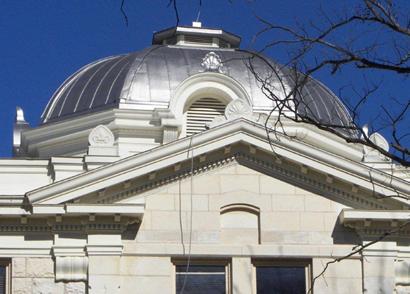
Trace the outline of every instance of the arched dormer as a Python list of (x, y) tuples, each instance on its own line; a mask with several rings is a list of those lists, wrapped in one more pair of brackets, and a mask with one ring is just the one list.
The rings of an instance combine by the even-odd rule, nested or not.
[(190, 77), (185, 80), (179, 85), (170, 101), (170, 109), (182, 126), (180, 137), (194, 134), (204, 130), (207, 123), (211, 122), (213, 118), (219, 115), (223, 115), (226, 106), (233, 100), (240, 99), (251, 105), (251, 101), (247, 92), (243, 86), (231, 77), (220, 73), (212, 72), (203, 72)]

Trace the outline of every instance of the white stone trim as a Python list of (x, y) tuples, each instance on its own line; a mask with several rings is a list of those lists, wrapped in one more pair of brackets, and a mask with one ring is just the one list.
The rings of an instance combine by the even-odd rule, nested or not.
[[(189, 138), (185, 138), (171, 143), (124, 159), (95, 170), (90, 171), (27, 193), (28, 199), (34, 203), (45, 203), (56, 204), (70, 200), (137, 177), (177, 163), (186, 160), (186, 153), (188, 148), (192, 147), (194, 155), (198, 156), (239, 142), (246, 142), (266, 152), (272, 152), (272, 147), (267, 140), (265, 129), (261, 126), (242, 119), (239, 119)], [(407, 182), (385, 173), (373, 170), (363, 164), (346, 159), (318, 149), (297, 140), (292, 140), (287, 137), (279, 135), (280, 141), (275, 140), (273, 146), (276, 156), (288, 158), (297, 163), (333, 176), (345, 181), (354, 183), (362, 188), (384, 195), (399, 193), (410, 194), (410, 188)], [(410, 202), (402, 199), (394, 199), (407, 206)], [(369, 179), (369, 173), (372, 173), (372, 183)]]
[[(195, 257), (207, 257), (211, 256), (216, 258), (221, 257), (233, 257), (237, 256), (246, 257), (276, 257), (303, 258), (313, 258), (317, 257), (332, 258), (342, 257), (352, 252), (352, 245), (316, 245), (294, 244), (262, 244), (230, 245), (218, 244), (218, 246), (205, 244), (192, 244), (191, 254)], [(123, 256), (164, 256), (185, 257), (180, 244), (138, 243), (126, 243), (124, 246)], [(352, 259), (361, 259), (361, 254), (356, 254), (351, 256)]]
[(79, 257), (85, 256), (85, 253), (84, 248), (86, 244), (78, 245), (66, 244), (68, 245), (54, 245), (52, 246), (52, 250), (53, 256), (81, 256)]
[(107, 245), (100, 244), (96, 245), (86, 245), (86, 251), (88, 256), (97, 255), (105, 256), (106, 255), (122, 255), (124, 246), (122, 244), (114, 245)]
[(204, 72), (191, 76), (182, 82), (180, 84), (172, 95), (169, 108), (176, 118), (177, 119), (182, 120), (184, 109), (195, 99), (210, 97), (223, 101), (227, 104), (233, 100), (240, 99), (245, 100), (250, 105), (252, 105), (249, 95), (243, 86), (235, 80), (223, 74), (212, 72)]
[(96, 214), (97, 215), (114, 215), (116, 214), (133, 217), (142, 217), (146, 206), (142, 203), (140, 204), (94, 204), (90, 205), (78, 204), (52, 205), (46, 204), (47, 205), (39, 204), (33, 205), (32, 211), (17, 207), (0, 207), (0, 218), (15, 216), (31, 216), (36, 217), (52, 215), (67, 215), (67, 216)]
[(377, 238), (387, 233), (386, 237), (391, 236), (400, 236), (408, 239), (410, 235), (410, 213), (408, 210), (400, 211), (383, 211), (359, 210), (343, 209), (339, 217), (341, 223), (345, 226), (356, 230), (361, 236), (377, 236)]
[(150, 122), (156, 119), (153, 115), (153, 110), (155, 106), (145, 110), (137, 109), (112, 109), (90, 114), (86, 116), (73, 117), (66, 120), (41, 125), (33, 129), (26, 130), (22, 133), (23, 143), (22, 147), (30, 156), (43, 157), (62, 154), (67, 155), (83, 155), (87, 152), (88, 146), (88, 137), (91, 130), (100, 124), (108, 126), (118, 140), (119, 133), (128, 131), (131, 129), (135, 132), (143, 132), (149, 130), (150, 134), (155, 134), (156, 131), (160, 132), (162, 128), (153, 126)]
[(99, 205), (93, 204), (89, 205), (81, 204), (66, 204), (66, 214), (94, 214), (109, 215), (118, 214), (128, 216), (142, 216), (144, 212), (144, 204), (126, 204), (128, 205), (120, 204), (97, 204)]
[(401, 221), (410, 221), (410, 211), (393, 211), (361, 210), (357, 210), (343, 209), (340, 215), (340, 219), (343, 224), (349, 222), (362, 220), (383, 221), (390, 221), (394, 220)]
[(18, 207), (0, 207), (0, 216), (9, 216), (11, 215), (24, 216), (32, 214), (28, 211), (22, 208)]
[[(333, 199), (337, 199), (355, 207), (363, 207), (375, 209), (389, 209), (393, 202), (383, 203), (376, 198), (365, 197), (363, 194), (340, 188), (337, 184), (329, 184), (324, 181), (322, 182), (310, 175), (303, 174), (302, 172), (296, 172), (291, 167), (292, 163), (288, 161), (284, 164), (281, 164), (260, 158), (254, 155), (251, 156), (242, 152), (238, 152), (237, 147), (232, 149), (232, 155), (226, 157), (224, 150), (224, 156), (205, 162), (201, 162), (201, 155), (199, 158), (199, 164), (195, 159), (194, 175), (200, 174), (233, 163), (243, 164), (249, 167), (285, 181), (319, 193)], [(191, 176), (191, 168), (186, 166), (182, 167), (180, 163), (177, 172), (165, 169), (161, 170), (157, 170), (158, 176), (154, 178), (143, 179), (137, 180), (135, 184), (131, 185), (131, 181), (126, 181), (127, 185), (119, 192), (99, 195), (97, 199), (93, 200), (97, 203), (103, 204), (119, 202), (122, 203), (128, 203), (122, 201), (127, 198), (157, 187), (162, 186), (187, 177)], [(139, 199), (144, 202), (144, 197)], [(397, 204), (392, 207), (397, 208)], [(323, 175), (324, 179), (327, 176)]]

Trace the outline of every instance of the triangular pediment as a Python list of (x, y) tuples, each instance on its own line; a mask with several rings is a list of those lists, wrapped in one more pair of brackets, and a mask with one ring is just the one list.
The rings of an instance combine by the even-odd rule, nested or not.
[(243, 164), (240, 160), (232, 159), (212, 168), (197, 171), (192, 177), (188, 175), (179, 177), (162, 185), (147, 189), (128, 197), (118, 200), (116, 196), (104, 198), (106, 202), (114, 201), (120, 204), (133, 204), (145, 202), (147, 210), (177, 210), (182, 199), (182, 210), (189, 210), (191, 194), (192, 195), (194, 210), (213, 210), (219, 211), (224, 207), (234, 204), (244, 204), (262, 210), (270, 210), (273, 205), (277, 211), (303, 211), (307, 210), (332, 212), (347, 207), (359, 207), (359, 205), (330, 195), (321, 195), (301, 187), (295, 182), (283, 180), (265, 172)]
[[(164, 206), (160, 209), (167, 209), (167, 203), (174, 206), (178, 197), (190, 195), (210, 195), (220, 199), (218, 208), (234, 203), (244, 203), (261, 208), (267, 205), (277, 205), (283, 207), (292, 206), (296, 209), (305, 209), (306, 201), (312, 203), (308, 209), (319, 210), (326, 206), (330, 209), (336, 207), (342, 208), (369, 209), (399, 209), (401, 204), (382, 202), (361, 191), (357, 193), (351, 190), (351, 186), (341, 182), (327, 183), (325, 178), (320, 179), (320, 174), (312, 171), (306, 175), (297, 170), (297, 166), (292, 167), (290, 163), (286, 162), (281, 163), (262, 161), (252, 157), (238, 155), (236, 156), (226, 157), (216, 162), (194, 167), (194, 172), (192, 176), (187, 168), (180, 167), (180, 172), (170, 170), (155, 175), (151, 174), (146, 177), (129, 182), (116, 190), (108, 190), (103, 193), (91, 194), (87, 197), (83, 197), (79, 202), (87, 203), (92, 202), (102, 204), (131, 204), (146, 203), (148, 209), (150, 205), (150, 198), (157, 199), (152, 201), (157, 206)], [(265, 200), (272, 197), (276, 200)], [(317, 205), (315, 209), (313, 202)]]
[[(381, 199), (383, 195), (391, 195), (398, 192), (403, 193), (408, 186), (405, 182), (382, 173), (372, 171), (365, 165), (342, 158), (314, 148), (301, 142), (284, 137), (270, 144), (263, 127), (252, 123), (243, 119), (239, 119), (189, 138), (185, 138), (133, 156), (128, 157), (102, 167), (55, 183), (27, 193), (27, 201), (32, 204), (50, 204), (54, 205), (68, 203), (115, 203), (170, 183), (179, 178), (190, 176), (192, 170), (195, 177), (228, 163), (233, 162), (288, 184), (341, 202), (351, 207), (374, 209), (402, 209), (407, 206), (407, 202), (401, 198), (390, 197)], [(371, 180), (365, 176), (370, 170), (373, 174)]]

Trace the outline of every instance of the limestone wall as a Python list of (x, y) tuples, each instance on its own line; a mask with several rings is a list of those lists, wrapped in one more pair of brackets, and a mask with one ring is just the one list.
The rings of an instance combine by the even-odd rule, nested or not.
[[(336, 257), (345, 256), (359, 240), (356, 235), (338, 223), (339, 213), (345, 206), (322, 195), (318, 195), (236, 163), (208, 171), (191, 178), (186, 178), (130, 198), (122, 202), (138, 202), (145, 197), (146, 209), (136, 235), (124, 234), (122, 242), (118, 236), (118, 242), (125, 246), (117, 253), (104, 252), (104, 242), (108, 242), (108, 236), (101, 232), (97, 237), (100, 251), (88, 255), (88, 282), (73, 282), (69, 283), (55, 282), (54, 261), (43, 252), (44, 257), (12, 257), (12, 293), (162, 293), (175, 294), (175, 259), (185, 259), (190, 252), (192, 260), (204, 259), (225, 260), (229, 263), (229, 278), (232, 284), (232, 293), (255, 294), (255, 260), (279, 260), (285, 258), (291, 261), (307, 260), (310, 278), (318, 276), (329, 261)], [(394, 256), (384, 256), (385, 247), (376, 252), (371, 251), (362, 263), (362, 256), (355, 256), (337, 263), (332, 263), (324, 274), (315, 281), (314, 293), (350, 293), (392, 293), (394, 286)], [(393, 245), (387, 251), (395, 252)], [(65, 241), (59, 245), (68, 245)]]
[[(192, 242), (192, 257), (230, 257), (232, 266), (232, 280), (234, 293), (251, 293), (254, 289), (254, 275), (252, 262), (253, 258), (264, 258), (272, 260), (285, 257), (295, 260), (306, 259), (311, 260), (311, 277), (318, 275), (332, 256), (343, 255), (349, 252), (357, 240), (357, 236), (338, 223), (338, 215), (344, 206), (323, 196), (315, 194), (236, 163), (197, 175), (191, 181), (189, 177), (127, 200), (131, 202), (145, 196), (146, 210), (135, 241), (125, 241), (125, 253), (130, 254), (150, 254), (182, 256), (186, 253), (190, 238)], [(315, 283), (315, 293), (362, 293), (362, 265), (359, 256), (333, 265)], [(223, 207), (236, 204), (244, 204), (255, 207), (258, 212), (258, 239), (252, 236), (252, 218), (235, 218), (234, 215), (226, 220), (223, 213)], [(231, 230), (224, 231), (225, 223)], [(190, 236), (190, 226), (192, 226), (192, 236)], [(169, 290), (161, 293), (173, 293)], [(180, 245), (183, 239), (184, 246)]]
[(124, 201), (129, 202), (135, 201), (140, 197), (146, 197), (146, 211), (136, 239), (137, 243), (181, 243), (181, 228), (184, 235), (189, 234), (191, 223), (191, 206), (192, 208), (192, 243), (207, 244), (220, 244), (224, 242), (221, 237), (221, 209), (225, 206), (233, 204), (246, 204), (254, 206), (259, 210), (259, 216), (260, 244), (299, 244), (330, 245), (340, 243), (355, 244), (354, 234), (338, 224), (338, 215), (344, 206), (336, 202), (258, 172), (238, 164), (226, 167), (195, 176), (192, 182), (192, 203), (191, 199), (191, 179), (187, 178)]
[(96, 256), (90, 258), (89, 275), (89, 293), (131, 293), (140, 294), (172, 293), (173, 286), (173, 266), (169, 257), (117, 256)]
[(81, 282), (59, 283), (55, 283), (54, 268), (54, 263), (51, 258), (43, 257), (12, 257), (11, 273), (12, 279), (11, 286), (13, 294), (77, 294), (86, 293), (85, 283)]

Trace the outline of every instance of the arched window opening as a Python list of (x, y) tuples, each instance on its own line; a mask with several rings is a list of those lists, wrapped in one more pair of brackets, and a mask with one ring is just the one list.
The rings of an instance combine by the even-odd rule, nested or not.
[(191, 136), (202, 131), (206, 130), (206, 126), (213, 121), (214, 118), (221, 115), (224, 115), (226, 104), (217, 99), (213, 98), (200, 98), (192, 103), (185, 113), (186, 117), (186, 123), (185, 130), (186, 136)]

